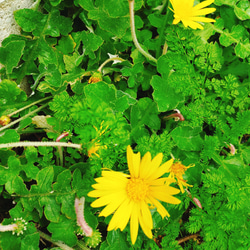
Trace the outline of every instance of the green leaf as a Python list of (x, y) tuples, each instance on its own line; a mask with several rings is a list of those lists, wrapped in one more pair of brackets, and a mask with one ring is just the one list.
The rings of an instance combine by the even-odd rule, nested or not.
[(5, 47), (0, 47), (0, 63), (1, 63), (6, 66), (6, 73), (8, 74), (12, 73), (13, 69), (13, 68), (17, 66), (23, 53), (25, 46), (25, 42), (23, 41), (11, 41), (13, 42), (9, 42)]
[(62, 172), (57, 176), (57, 182), (53, 184), (53, 188), (57, 193), (56, 201), (62, 204), (61, 209), (62, 213), (63, 213), (69, 218), (74, 218), (75, 220), (75, 213), (74, 206), (75, 194), (72, 192), (70, 182), (71, 184), (71, 172), (68, 170), (66, 170)]
[(69, 246), (73, 247), (76, 243), (77, 242), (77, 238), (74, 231), (75, 227), (75, 221), (70, 220), (63, 216), (60, 216), (60, 221), (57, 223), (51, 222), (48, 227), (48, 229), (52, 234), (52, 239), (57, 241), (61, 241), (68, 245)]
[(117, 230), (113, 230), (108, 232), (107, 239), (108, 245), (109, 243), (110, 248), (107, 249), (111, 250), (120, 249), (126, 250), (130, 249), (129, 247), (126, 239), (124, 233), (122, 233), (118, 228)]
[(157, 103), (158, 109), (160, 112), (164, 112), (168, 110), (171, 110), (177, 107), (179, 103), (183, 101), (183, 97), (181, 93), (176, 93), (175, 89), (170, 86), (168, 81), (166, 78), (162, 78), (156, 75), (152, 77), (151, 84), (154, 90), (153, 95), (153, 97), (156, 103)]
[(174, 129), (171, 133), (171, 135), (173, 139), (177, 145), (181, 150), (192, 151), (200, 151), (202, 147), (203, 143), (203, 141), (200, 136), (201, 129), (202, 128), (198, 127), (193, 128), (189, 126), (185, 126), (183, 127), (178, 127)]
[(9, 129), (7, 130), (3, 131), (5, 132), (0, 133), (0, 143), (6, 143), (15, 142), (19, 142), (20, 138), (20, 135), (16, 132), (17, 131), (13, 129)]
[(130, 120), (132, 128), (132, 134), (137, 135), (141, 133), (139, 132), (143, 127), (145, 125), (154, 130), (158, 130), (160, 128), (161, 122), (159, 117), (158, 116), (158, 112), (156, 104), (149, 98), (141, 98), (138, 102), (137, 104), (132, 106), (130, 116)]
[[(0, 82), (0, 109), (4, 108), (5, 109), (10, 108), (6, 105), (17, 104), (26, 100), (27, 98), (27, 97), (24, 91), (19, 88), (15, 82), (6, 79)], [(11, 108), (15, 108), (14, 105), (13, 107), (9, 107)]]
[(39, 233), (35, 232), (37, 233), (30, 234), (24, 237), (21, 242), (21, 250), (37, 250), (41, 249), (39, 247), (40, 236)]
[(95, 34), (84, 31), (83, 30), (81, 38), (85, 52), (86, 55), (90, 55), (88, 56), (92, 59), (96, 58), (95, 57), (94, 51), (95, 51), (102, 45), (104, 41), (103, 40), (100, 36), (95, 35)]
[(54, 176), (54, 172), (53, 167), (47, 167), (41, 170), (40, 170), (37, 176), (37, 185), (40, 192), (41, 193), (48, 193), (52, 191), (52, 183)]
[(128, 1), (126, 0), (103, 0), (104, 11), (106, 11), (110, 17), (116, 18), (117, 17), (125, 16), (129, 14), (129, 10)]
[(65, 55), (67, 55), (73, 52), (74, 50), (75, 43), (72, 37), (72, 36), (68, 35), (70, 36), (63, 36), (59, 41), (57, 47), (56, 45), (57, 50), (59, 50), (61, 52)]
[(15, 21), (17, 22), (17, 23), (24, 31), (29, 32), (35, 31), (35, 33), (36, 35), (40, 33), (43, 29), (46, 19), (46, 16), (40, 12), (30, 9), (21, 9), (19, 10), (14, 12)]
[(91, 84), (85, 86), (84, 91), (86, 97), (86, 101), (89, 107), (93, 108), (91, 109), (96, 109), (100, 106), (104, 105), (110, 107), (114, 107), (114, 104), (113, 104), (116, 98), (116, 90), (114, 86), (115, 85), (104, 83), (106, 82), (99, 82)]
[(6, 189), (10, 194), (15, 193), (22, 196), (23, 195), (27, 195), (29, 192), (24, 183), (22, 178), (20, 176), (16, 176), (11, 182), (6, 183), (5, 187)]
[(130, 26), (129, 17), (117, 17), (113, 18), (109, 16), (106, 12), (103, 11), (98, 9), (99, 10), (91, 10), (89, 13), (88, 17), (93, 20), (97, 20), (99, 24), (100, 27), (104, 30), (108, 32), (110, 32), (118, 38), (122, 38), (126, 33), (127, 30)]
[(55, 197), (44, 196), (39, 198), (39, 202), (41, 206), (44, 206), (44, 214), (47, 220), (51, 221), (52, 222), (59, 222), (60, 214), (60, 206), (56, 201)]

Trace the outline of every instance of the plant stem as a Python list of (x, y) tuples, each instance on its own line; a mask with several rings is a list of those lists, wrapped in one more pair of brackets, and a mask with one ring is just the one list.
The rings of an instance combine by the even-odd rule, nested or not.
[(38, 232), (41, 238), (42, 238), (60, 247), (61, 249), (66, 250), (74, 250), (74, 249), (68, 246), (63, 243), (53, 240), (52, 239), (50, 236), (38, 230)]
[(193, 234), (185, 237), (178, 240), (178, 244), (180, 244), (191, 239), (197, 238), (199, 235), (199, 233), (195, 233), (197, 234)]
[(64, 147), (69, 147), (74, 148), (81, 149), (81, 144), (76, 144), (64, 142), (45, 142), (47, 141), (40, 142), (33, 141), (31, 142), (14, 142), (10, 143), (0, 144), (0, 148), (4, 148), (21, 147), (27, 147), (31, 146), (38, 147), (42, 146), (51, 147), (59, 147), (57, 146)]
[[(166, 13), (163, 20), (162, 25), (160, 29), (159, 36), (157, 43), (157, 47), (156, 56), (157, 58), (160, 57), (161, 51), (161, 45), (164, 37), (164, 33), (166, 26), (169, 15), (168, 7), (169, 1), (167, 2), (165, 2), (164, 8), (166, 4), (167, 6)], [(162, 54), (164, 54), (166, 49), (166, 45), (164, 43), (163, 52)]]
[(110, 58), (103, 62), (97, 70), (98, 71), (101, 73), (102, 69), (105, 65), (111, 61), (113, 61), (118, 60), (122, 62), (126, 60), (123, 59), (118, 57), (112, 57), (114, 58)]
[(9, 114), (8, 117), (10, 117), (28, 108), (34, 105), (44, 101), (53, 98), (51, 97), (52, 96), (48, 97), (42, 99), (29, 104), (29, 105), (23, 107)]
[(155, 58), (143, 49), (139, 43), (137, 39), (135, 29), (134, 12), (134, 0), (128, 0), (129, 4), (130, 21), (130, 25), (132, 38), (135, 46), (141, 54), (142, 54), (148, 59), (156, 63), (157, 63), (157, 59)]
[(12, 122), (5, 126), (0, 128), (0, 132), (1, 131), (5, 129), (8, 128), (26, 118), (37, 112), (41, 110), (45, 107), (49, 105), (47, 104), (45, 104), (40, 107), (34, 110), (27, 114), (22, 117), (21, 117), (18, 119)]

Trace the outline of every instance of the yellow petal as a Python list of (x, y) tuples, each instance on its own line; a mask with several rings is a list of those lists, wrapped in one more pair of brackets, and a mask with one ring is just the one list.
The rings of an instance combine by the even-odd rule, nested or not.
[(149, 171), (150, 171), (151, 161), (151, 156), (150, 152), (147, 152), (143, 157), (140, 165), (139, 174), (140, 178), (145, 179), (146, 179), (146, 176)]
[(180, 204), (181, 202), (181, 201), (173, 196), (167, 194), (162, 192), (160, 194), (159, 192), (153, 196), (155, 197), (155, 198), (164, 202), (172, 204)]
[(110, 222), (108, 227), (108, 231), (119, 228), (120, 228), (122, 232), (126, 226), (133, 211), (134, 206), (135, 204), (128, 199), (126, 199), (117, 210), (114, 214)]
[(150, 198), (149, 196), (150, 203), (151, 203), (156, 207), (158, 212), (159, 212), (162, 217), (163, 218), (167, 216), (170, 217), (170, 215), (160, 202), (151, 196)]
[(204, 1), (200, 3), (193, 7), (194, 12), (196, 10), (198, 10), (208, 6), (214, 2), (214, 0), (207, 0), (205, 1)]
[(120, 201), (121, 204), (124, 199), (125, 193), (124, 191), (120, 192), (112, 193), (111, 194), (101, 197), (93, 202), (91, 204), (92, 207), (101, 207), (106, 205), (114, 201), (115, 200)]
[(158, 178), (162, 176), (163, 174), (167, 172), (173, 163), (173, 159), (170, 160), (166, 162), (158, 168), (155, 172), (150, 175), (151, 176), (147, 178), (150, 180), (153, 180)]
[(127, 197), (125, 195), (120, 199), (118, 199), (114, 200), (107, 205), (101, 212), (99, 215), (99, 216), (103, 216), (107, 217), (108, 216), (116, 210), (118, 210), (116, 209), (122, 205), (120, 204), (123, 204), (126, 199), (127, 201)]
[(127, 150), (127, 157), (128, 165), (131, 177), (133, 177), (138, 178), (139, 176), (140, 159), (141, 158), (140, 156), (140, 152), (139, 152), (136, 154), (134, 154), (130, 146), (131, 145), (128, 145)]
[(141, 213), (139, 215), (139, 222), (143, 231), (148, 238), (152, 238), (152, 231), (151, 231), (153, 227), (153, 222), (151, 214), (147, 204), (143, 201), (140, 205), (141, 209)]
[(131, 214), (130, 226), (130, 230), (131, 240), (132, 244), (134, 244), (137, 238), (138, 233), (138, 229), (139, 213), (139, 207), (135, 207), (135, 208)]

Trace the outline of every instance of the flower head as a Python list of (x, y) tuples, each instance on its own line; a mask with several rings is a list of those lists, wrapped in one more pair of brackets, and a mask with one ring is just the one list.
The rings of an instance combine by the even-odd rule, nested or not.
[(173, 158), (160, 166), (163, 156), (162, 152), (151, 160), (151, 155), (148, 151), (141, 160), (140, 153), (134, 154), (130, 146), (127, 146), (127, 159), (130, 175), (119, 172), (111, 171), (102, 171), (102, 177), (96, 178), (97, 184), (91, 185), (95, 190), (91, 191), (87, 196), (99, 198), (90, 205), (93, 207), (99, 207), (106, 206), (101, 212), (99, 216), (104, 216), (106, 217), (113, 213), (114, 213), (108, 227), (108, 231), (119, 228), (122, 232), (130, 219), (130, 231), (132, 244), (135, 243), (138, 233), (139, 224), (147, 237), (152, 238), (152, 233), (153, 223), (149, 205), (151, 204), (155, 206), (162, 217), (170, 216), (166, 209), (158, 200), (173, 204), (178, 204), (182, 201), (172, 196), (178, 194), (180, 190), (168, 185), (175, 180), (167, 178), (159, 178), (169, 170), (173, 162)]
[(5, 126), (10, 123), (11, 120), (9, 116), (6, 116), (4, 115), (0, 117), (0, 125)]
[(210, 18), (202, 17), (215, 11), (217, 9), (213, 8), (205, 8), (214, 2), (214, 0), (206, 0), (194, 6), (194, 0), (170, 0), (171, 3), (173, 8), (174, 15), (174, 19), (173, 24), (178, 24), (181, 20), (185, 27), (190, 27), (193, 29), (203, 29), (203, 26), (198, 22), (215, 22), (215, 20)]
[(177, 181), (179, 186), (182, 193), (184, 193), (184, 189), (183, 186), (186, 187), (192, 187), (192, 185), (189, 185), (186, 180), (183, 179), (183, 175), (184, 175), (186, 170), (191, 167), (193, 167), (193, 165), (191, 165), (187, 167), (180, 163), (181, 162), (176, 162), (171, 166), (167, 172), (171, 172), (170, 173), (169, 177), (171, 178), (175, 178)]

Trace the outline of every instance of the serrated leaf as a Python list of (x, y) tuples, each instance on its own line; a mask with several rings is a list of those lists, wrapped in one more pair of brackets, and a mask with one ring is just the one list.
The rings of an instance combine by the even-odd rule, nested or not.
[(41, 193), (48, 193), (52, 191), (52, 183), (54, 176), (54, 172), (53, 167), (47, 167), (41, 170), (40, 170), (37, 176), (37, 184), (38, 188)]
[(12, 73), (13, 69), (13, 68), (17, 66), (23, 53), (25, 46), (25, 42), (23, 41), (11, 41), (4, 47), (0, 47), (0, 63), (2, 63), (6, 68), (6, 73), (8, 74)]
[(40, 236), (38, 232), (35, 232), (35, 233), (27, 235), (22, 239), (21, 244), (21, 250), (37, 250), (41, 249), (39, 247)]
[(100, 36), (95, 35), (95, 34), (83, 31), (81, 36), (82, 44), (83, 42), (84, 53), (90, 57), (92, 59), (96, 58), (95, 57), (94, 51), (95, 51), (102, 45), (104, 41), (103, 40)]
[(99, 24), (102, 29), (108, 32), (110, 32), (114, 35), (119, 38), (122, 38), (125, 34), (127, 30), (130, 26), (129, 19), (129, 17), (120, 17), (112, 18), (108, 16), (108, 14), (103, 11), (98, 9), (99, 10), (91, 10), (89, 13), (88, 17), (93, 20), (97, 20)]
[(17, 23), (24, 31), (29, 32), (35, 31), (36, 33), (34, 34), (38, 34), (41, 32), (46, 21), (46, 16), (44, 15), (40, 12), (30, 9), (21, 9), (19, 10), (14, 12), (14, 16)]
[(27, 195), (29, 192), (24, 183), (22, 178), (19, 176), (15, 176), (15, 177), (10, 183), (10, 181), (6, 183), (5, 187), (6, 189), (10, 194), (15, 193), (22, 196), (23, 195)]
[(20, 140), (20, 135), (15, 131), (17, 130), (11, 129), (7, 129), (9, 130), (5, 130), (5, 131), (0, 133), (0, 143), (4, 143), (17, 142)]
[(129, 248), (127, 241), (124, 234), (118, 229), (117, 230), (113, 230), (109, 232), (108, 233), (107, 237), (107, 241), (110, 247), (109, 249), (111, 250), (120, 249), (128, 250)]
[(176, 93), (174, 88), (171, 87), (166, 79), (156, 75), (152, 77), (151, 84), (154, 90), (153, 95), (153, 97), (156, 103), (157, 103), (158, 109), (160, 112), (164, 112), (168, 110), (171, 110), (177, 107), (179, 103), (183, 101), (184, 99), (181, 93)]
[(158, 130), (160, 127), (161, 122), (158, 116), (158, 113), (156, 104), (149, 98), (143, 98), (139, 100), (137, 104), (132, 106), (130, 116), (130, 120), (132, 128), (132, 133), (136, 136), (141, 135), (145, 133), (144, 129), (144, 125), (146, 125), (150, 128), (154, 130)]
[(114, 18), (128, 15), (129, 13), (129, 9), (127, 0), (103, 0), (103, 3), (104, 9), (108, 14), (110, 17), (114, 17)]
[(96, 83), (90, 84), (86, 86), (85, 85), (84, 92), (86, 97), (86, 101), (89, 107), (96, 109), (100, 106), (104, 105), (110, 107), (114, 107), (114, 104), (113, 104), (116, 98), (116, 90), (114, 86), (115, 85), (104, 83), (106, 82), (98, 82)]
[(189, 126), (184, 126), (186, 127), (178, 127), (174, 129), (171, 133), (171, 135), (177, 145), (181, 150), (192, 151), (200, 151), (202, 147), (203, 143), (203, 141), (200, 136), (201, 129), (202, 128), (198, 127), (193, 128)]
[(57, 223), (51, 222), (48, 227), (48, 229), (52, 234), (52, 239), (57, 241), (61, 241), (68, 245), (69, 246), (73, 247), (76, 243), (77, 242), (77, 238), (74, 231), (75, 223), (77, 222), (67, 219), (66, 217), (62, 216), (60, 216), (60, 221)]
[(60, 214), (60, 209), (61, 211), (60, 205), (56, 202), (55, 195), (54, 197), (44, 196), (39, 198), (39, 202), (41, 206), (44, 206), (44, 214), (47, 220), (51, 221), (52, 222), (59, 222)]
[[(17, 104), (26, 100), (27, 98), (27, 97), (24, 91), (19, 88), (15, 82), (6, 79), (0, 82), (0, 109), (5, 109), (9, 107), (7, 106), (6, 108), (5, 105)], [(12, 108), (14, 108), (13, 106)]]

